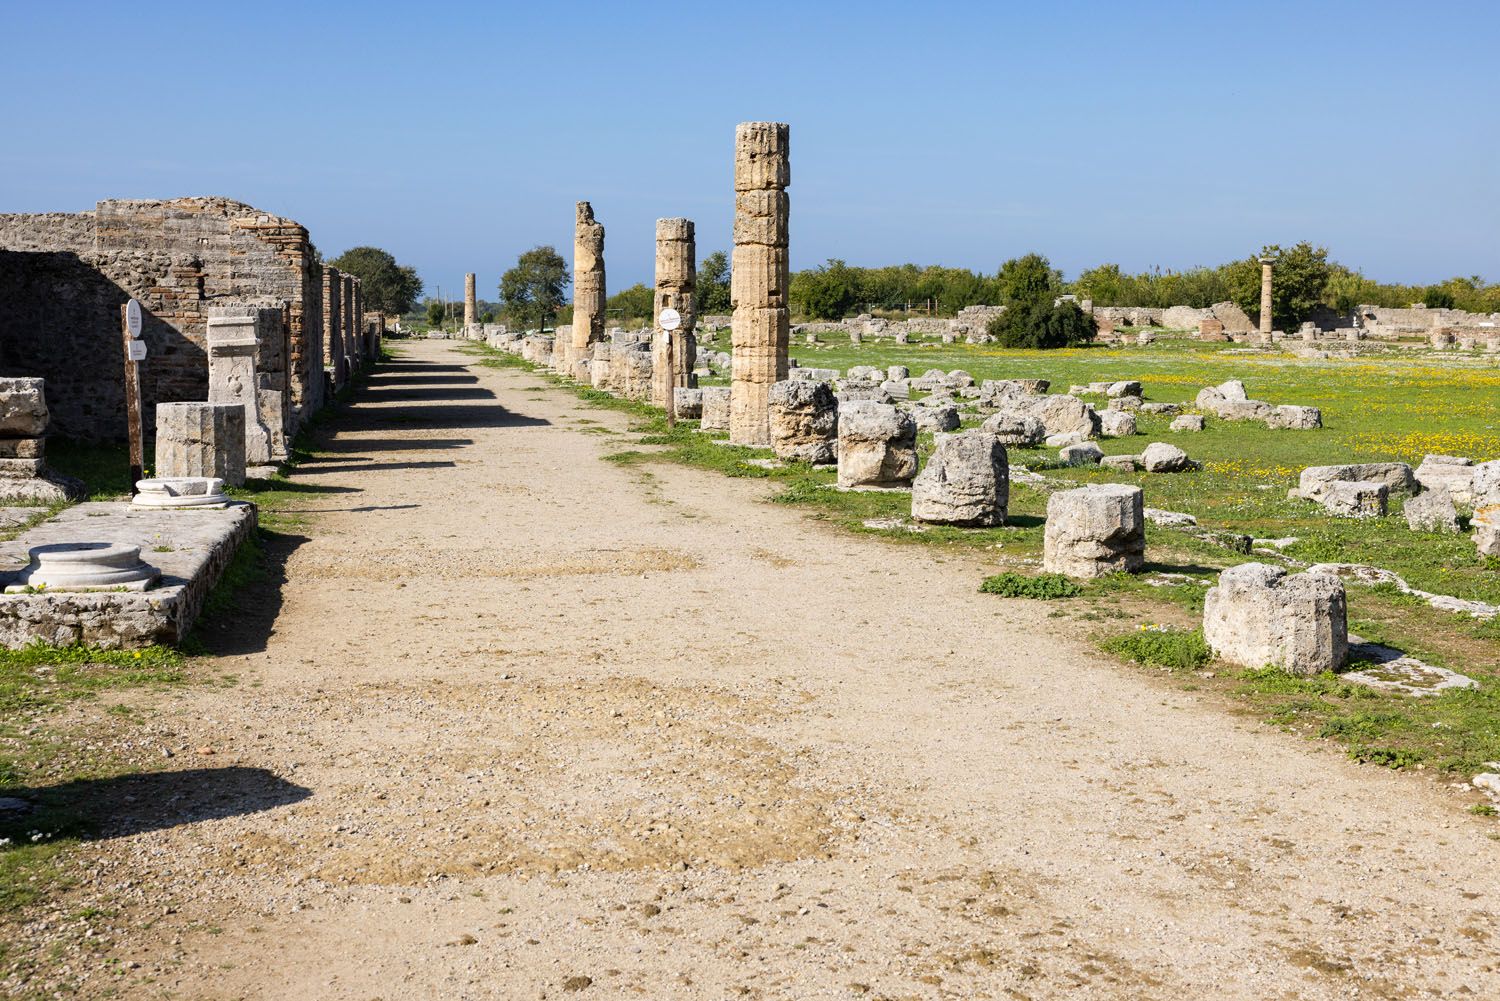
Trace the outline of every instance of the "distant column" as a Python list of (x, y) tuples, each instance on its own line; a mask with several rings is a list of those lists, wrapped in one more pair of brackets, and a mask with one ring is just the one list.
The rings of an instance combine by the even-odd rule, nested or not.
[(354, 333), (356, 329), (355, 315), (355, 293), (356, 279), (352, 274), (344, 273), (342, 277), (342, 288), (341, 305), (343, 322), (342, 327), (342, 340), (345, 370), (351, 377), (359, 366), (358, 352), (355, 346)]
[[(683, 218), (659, 219), (656, 224), (656, 247), (654, 321), (654, 359), (651, 403), (664, 408), (668, 405), (671, 388), (689, 388), (694, 357), (696, 353), (694, 300), (696, 283), (695, 229), (693, 221)], [(659, 320), (662, 311), (668, 308), (676, 309), (681, 316), (681, 326), (669, 333), (663, 330)], [(663, 363), (669, 340), (671, 345), (671, 380)]]
[(595, 220), (590, 202), (583, 201), (576, 204), (574, 259), (574, 310), (571, 331), (571, 343), (567, 350), (567, 368), (558, 368), (562, 373), (583, 381), (588, 380), (587, 365), (591, 352), (591, 344), (604, 338), (604, 327), (606, 294), (604, 252), (605, 229)]
[(1272, 286), (1273, 258), (1265, 257), (1259, 259), (1262, 266), (1261, 285), (1261, 300), (1259, 322), (1259, 331), (1268, 341), (1272, 330)]
[(789, 329), (788, 291), (789, 281), (788, 234), (789, 200), (785, 190), (789, 183), (789, 126), (783, 123), (752, 122), (739, 124), (736, 134), (735, 167), (736, 204), (731, 289), (733, 307), (730, 441), (742, 445), (767, 446), (770, 442), (768, 402), (771, 385), (787, 378)]
[(465, 291), (464, 322), (466, 332), (477, 323), (477, 306), (476, 277), (475, 273), (467, 273), (465, 279)]
[(323, 275), (324, 335), (323, 344), (325, 373), (331, 380), (334, 389), (342, 387), (347, 375), (343, 360), (342, 292), (343, 288), (342, 277), (337, 268), (325, 265)]

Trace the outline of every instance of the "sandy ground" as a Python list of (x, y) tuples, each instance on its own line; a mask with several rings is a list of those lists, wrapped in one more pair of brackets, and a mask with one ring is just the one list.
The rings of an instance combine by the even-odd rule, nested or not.
[(418, 342), (339, 419), (332, 453), (296, 477), (339, 492), (308, 494), (309, 538), (290, 551), (280, 591), (252, 599), (222, 661), (238, 685), (193, 690), (164, 709), (162, 743), (215, 749), (93, 846), (100, 880), (136, 893), (115, 959), (138, 966), (88, 982), (132, 997), (310, 999), (628, 998), (1374, 998), (1500, 996), (1498, 846), (1441, 786), (1363, 766), (1103, 659), (1039, 604), (977, 594), (980, 562), (838, 533), (764, 499), (762, 485), (674, 467), (625, 468), (604, 460), (626, 423), (520, 371), (485, 369), (443, 342)]

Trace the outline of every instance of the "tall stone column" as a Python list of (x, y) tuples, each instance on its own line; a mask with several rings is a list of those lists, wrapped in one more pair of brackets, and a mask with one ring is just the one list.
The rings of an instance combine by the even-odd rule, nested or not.
[(325, 266), (323, 272), (324, 368), (335, 389), (341, 388), (347, 377), (347, 371), (343, 363), (342, 278), (337, 268)]
[(556, 366), (561, 373), (583, 381), (588, 380), (587, 363), (591, 355), (591, 344), (604, 339), (606, 290), (604, 256), (605, 231), (603, 225), (595, 221), (591, 204), (583, 200), (576, 205), (574, 257), (574, 307), (571, 336), (564, 365)]
[(1265, 257), (1259, 259), (1262, 266), (1261, 283), (1261, 298), (1259, 322), (1259, 330), (1266, 340), (1270, 339), (1273, 324), (1272, 315), (1272, 288), (1273, 258)]
[(345, 273), (342, 277), (342, 313), (343, 322), (342, 329), (343, 347), (346, 373), (351, 377), (359, 366), (360, 359), (355, 343), (356, 318), (355, 289), (358, 280), (351, 274)]
[(477, 322), (477, 308), (476, 277), (475, 273), (467, 273), (465, 277), (465, 290), (464, 321), (466, 334)]
[(730, 442), (763, 447), (771, 444), (768, 405), (771, 385), (787, 378), (789, 330), (788, 290), (789, 282), (788, 232), (789, 200), (785, 190), (789, 183), (789, 126), (783, 123), (752, 122), (739, 124), (736, 134), (735, 165), (736, 209), (733, 236), (731, 295), (733, 307)]
[[(694, 332), (695, 320), (696, 259), (694, 222), (684, 218), (658, 219), (656, 226), (656, 243), (653, 354), (653, 376), (651, 398), (653, 405), (665, 408), (669, 403), (671, 388), (689, 388), (696, 347)], [(661, 329), (660, 313), (667, 308), (676, 309), (681, 316), (681, 325), (670, 333)], [(665, 363), (667, 344), (671, 344), (671, 366), (670, 373)]]

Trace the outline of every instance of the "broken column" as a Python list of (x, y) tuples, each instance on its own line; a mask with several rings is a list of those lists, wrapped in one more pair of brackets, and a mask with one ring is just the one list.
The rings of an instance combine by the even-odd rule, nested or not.
[(771, 387), (788, 376), (789, 315), (787, 294), (789, 283), (788, 232), (789, 200), (785, 190), (789, 183), (789, 127), (782, 123), (753, 122), (740, 124), (736, 131), (735, 172), (736, 203), (731, 285), (733, 312), (730, 441), (737, 444), (759, 446), (770, 445), (768, 402)]
[(477, 306), (476, 273), (466, 273), (465, 280), (464, 322), (466, 336), (478, 322)]
[(565, 356), (560, 360), (554, 360), (554, 366), (559, 373), (584, 381), (588, 379), (588, 366), (592, 344), (604, 339), (606, 291), (604, 257), (605, 228), (595, 220), (590, 202), (582, 201), (576, 204), (574, 256), (574, 309), (571, 330), (571, 342), (565, 346)]
[(1205, 639), (1215, 654), (1234, 664), (1256, 669), (1272, 666), (1303, 676), (1335, 670), (1343, 664), (1347, 653), (1345, 589), (1338, 577), (1322, 573), (1288, 574), (1283, 568), (1248, 562), (1222, 571), (1217, 585), (1206, 593), (1203, 626)]
[(1003, 524), (1007, 512), (1009, 488), (1007, 450), (996, 434), (977, 429), (954, 434), (939, 433), (934, 436), (934, 453), (913, 483), (912, 517), (924, 522), (970, 526), (993, 526)]
[(1259, 321), (1259, 331), (1268, 341), (1272, 330), (1272, 280), (1273, 258), (1263, 256), (1260, 261), (1262, 267), (1261, 282), (1261, 301)]
[(283, 316), (281, 308), (250, 306), (211, 307), (207, 323), (207, 342), (209, 361), (208, 402), (238, 405), (245, 409), (245, 462), (247, 466), (263, 466), (279, 462), (287, 457), (285, 426), (285, 393), (262, 372), (262, 352), (279, 338)]
[(1044, 533), (1044, 567), (1048, 572), (1081, 578), (1095, 578), (1118, 572), (1138, 572), (1143, 565), (1145, 545), (1143, 493), (1140, 488), (1124, 484), (1104, 483), (1053, 493), (1048, 500)]
[(163, 479), (193, 477), (217, 477), (233, 487), (245, 483), (245, 408), (237, 404), (199, 402), (159, 403), (156, 409), (155, 477)]
[[(693, 361), (696, 355), (694, 296), (696, 284), (695, 231), (693, 221), (683, 218), (657, 219), (656, 228), (656, 245), (653, 353), (653, 378), (651, 404), (666, 408), (673, 387), (691, 387)], [(662, 311), (670, 307), (680, 313), (680, 326), (669, 332), (663, 329), (660, 320)], [(671, 348), (671, 368), (666, 367), (668, 344)]]
[(917, 426), (910, 414), (891, 405), (868, 401), (854, 401), (838, 407), (837, 485), (843, 489), (866, 487), (897, 488), (910, 486), (918, 468), (916, 445)]
[(767, 402), (772, 449), (779, 459), (817, 464), (830, 464), (836, 460), (839, 410), (837, 398), (827, 383), (808, 380), (786, 380), (773, 385)]
[(81, 482), (52, 472), (47, 468), (45, 460), (45, 436), (50, 419), (46, 404), (43, 378), (0, 378), (0, 500), (54, 502), (81, 497), (85, 489)]
[(325, 266), (323, 270), (323, 346), (325, 374), (332, 379), (332, 386), (335, 390), (342, 387), (347, 378), (347, 371), (342, 362), (344, 353), (341, 303), (343, 286), (341, 275), (337, 267)]

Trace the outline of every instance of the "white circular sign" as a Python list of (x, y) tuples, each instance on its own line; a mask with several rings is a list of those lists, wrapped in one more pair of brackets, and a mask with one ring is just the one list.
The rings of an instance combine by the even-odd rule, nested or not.
[(132, 338), (140, 338), (142, 330), (142, 315), (140, 305), (137, 300), (131, 299), (127, 302), (126, 315), (127, 330)]
[(681, 317), (679, 311), (669, 307), (662, 310), (659, 316), (659, 325), (663, 330), (670, 331), (678, 329), (681, 325)]

